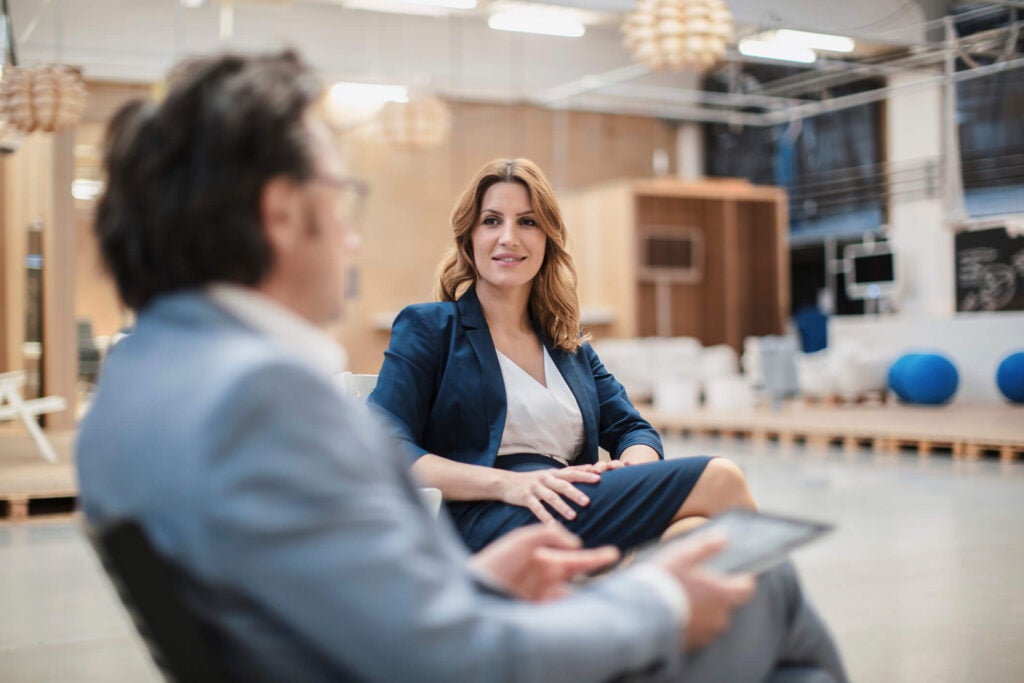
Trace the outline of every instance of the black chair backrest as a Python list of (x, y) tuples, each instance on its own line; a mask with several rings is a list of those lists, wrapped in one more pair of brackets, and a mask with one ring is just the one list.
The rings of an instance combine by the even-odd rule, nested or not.
[(121, 521), (101, 530), (87, 529), (88, 536), (157, 665), (167, 680), (173, 683), (227, 683), (229, 679), (200, 632), (196, 622), (179, 597), (169, 568), (157, 554), (139, 525), (131, 521)]

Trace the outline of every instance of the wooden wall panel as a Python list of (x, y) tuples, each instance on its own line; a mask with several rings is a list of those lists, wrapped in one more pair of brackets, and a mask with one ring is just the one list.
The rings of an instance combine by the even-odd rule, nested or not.
[(75, 317), (75, 282), (74, 275), (76, 232), (71, 186), (74, 175), (73, 145), (74, 133), (69, 131), (52, 136), (52, 156), (50, 194), (50, 219), (43, 224), (43, 394), (64, 396), (68, 405), (67, 410), (46, 415), (45, 422), (49, 428), (68, 429), (74, 428), (77, 400), (78, 350)]
[[(704, 236), (702, 277), (696, 282), (688, 282), (686, 273), (645, 272), (637, 267), (633, 286), (637, 329), (635, 336), (664, 335), (697, 337), (705, 345), (728, 344), (740, 353), (744, 336), (780, 333), (788, 311), (779, 303), (788, 297), (788, 255), (785, 242), (785, 193), (776, 188), (752, 185), (736, 179), (692, 182), (663, 178), (622, 182), (573, 193), (567, 201), (575, 205), (600, 205), (603, 196), (621, 188), (635, 196), (636, 210), (635, 223), (622, 222), (621, 217), (602, 219), (620, 233), (635, 233), (634, 248), (645, 234), (692, 230)], [(622, 268), (618, 260), (606, 259), (604, 267), (609, 270)], [(676, 281), (666, 284), (672, 276)]]
[[(52, 222), (52, 198), (50, 193), (53, 157), (53, 136), (31, 135), (26, 137), (17, 153), (3, 157), (4, 173), (4, 184), (0, 189), (0, 210), (4, 215), (4, 231), (1, 237), (4, 243), (4, 277), (3, 282), (5, 355), (0, 371), (29, 370), (42, 374), (36, 359), (26, 359), (23, 350), (26, 340), (27, 320), (28, 276), (26, 263), (29, 224), (36, 223), (45, 226)], [(25, 392), (26, 397), (42, 394), (42, 389), (31, 376)]]
[(635, 237), (621, 226), (634, 224), (635, 210), (632, 193), (622, 184), (605, 186), (585, 199), (571, 194), (559, 201), (568, 234), (568, 250), (573, 256), (577, 272), (579, 297), (582, 309), (599, 308), (612, 314), (611, 323), (587, 328), (596, 336), (628, 337), (637, 334), (636, 303), (634, 296)]
[[(0, 236), (4, 244), (3, 293), (3, 371), (29, 369), (30, 363), (39, 373), (42, 384), (37, 393), (62, 396), (68, 401), (69, 410), (48, 415), (45, 420), (48, 427), (68, 428), (73, 426), (76, 395), (77, 357), (75, 353), (73, 278), (67, 274), (73, 270), (75, 237), (70, 192), (72, 172), (72, 138), (70, 132), (59, 135), (34, 134), (27, 137), (18, 152), (4, 159), (3, 184), (0, 189), (4, 231)], [(42, 358), (39, 364), (25, 357), (23, 347), (26, 340), (28, 231), (30, 223), (41, 226), (43, 263), (41, 312), (42, 322)], [(25, 394), (34, 396), (37, 391), (30, 387)]]
[(761, 283), (758, 273), (761, 269), (762, 259), (754, 258), (761, 243), (757, 240), (758, 232), (754, 217), (754, 202), (734, 202), (736, 217), (736, 259), (738, 280), (735, 287), (736, 309), (739, 325), (738, 335), (741, 343), (743, 338), (756, 332), (758, 325), (754, 323), (754, 318), (761, 315), (759, 309), (760, 298), (757, 293), (757, 289)]
[(751, 206), (751, 224), (753, 231), (751, 242), (758, 253), (778, 253), (778, 259), (774, 262), (768, 259), (755, 259), (752, 265), (750, 283), (754, 304), (750, 320), (752, 327), (750, 333), (755, 335), (782, 334), (789, 315), (789, 250), (785, 240), (788, 223), (777, 223), (777, 205), (765, 202), (753, 202)]
[(635, 285), (637, 302), (636, 306), (637, 316), (636, 337), (648, 337), (657, 335), (657, 321), (656, 316), (657, 302), (655, 288), (655, 284), (651, 282), (640, 282)]
[[(77, 335), (75, 323), (79, 308), (90, 308), (95, 294), (88, 287), (97, 284), (91, 269), (80, 274), (82, 254), (94, 253), (90, 218), (85, 225), (77, 214), (70, 193), (72, 179), (77, 177), (75, 151), (80, 142), (77, 131), (56, 136), (37, 133), (27, 136), (19, 151), (0, 160), (0, 267), (0, 340), (0, 372), (26, 368), (23, 347), (26, 336), (26, 261), (28, 224), (37, 221), (42, 225), (43, 247), (43, 317), (42, 393), (65, 396), (70, 409), (46, 416), (47, 427), (68, 428), (74, 424), (77, 375)], [(99, 129), (127, 97), (149, 94), (149, 87), (118, 84), (90, 83), (88, 105), (83, 118), (83, 127), (91, 124)], [(84, 143), (95, 146), (98, 139)], [(84, 234), (90, 238), (84, 242), (80, 239)], [(103, 296), (110, 298), (109, 289)]]
[(701, 339), (705, 336), (705, 324), (708, 314), (708, 305), (703, 286), (696, 284), (673, 284), (671, 292), (672, 298), (672, 336), (686, 336)]
[[(389, 337), (386, 324), (390, 316), (408, 304), (431, 300), (436, 267), (451, 242), (449, 215), (456, 198), (483, 164), (497, 157), (529, 157), (541, 166), (557, 191), (586, 187), (621, 178), (651, 176), (653, 150), (660, 147), (674, 155), (674, 128), (652, 118), (574, 112), (557, 112), (524, 105), (509, 106), (485, 103), (454, 103), (451, 141), (437, 150), (403, 151), (384, 145), (370, 126), (345, 136), (343, 144), (354, 173), (369, 180), (372, 188), (362, 252), (358, 257), (362, 286), (359, 298), (352, 302), (339, 334), (350, 354), (350, 368), (357, 372), (378, 372)], [(601, 256), (603, 263), (596, 273), (586, 265), (580, 265), (581, 291), (582, 305), (615, 306), (616, 318), (609, 333), (629, 337), (635, 332), (635, 306), (629, 270), (608, 267)], [(602, 247), (634, 259), (631, 234), (622, 227), (632, 223), (632, 202), (622, 190), (600, 202), (601, 210), (619, 218), (614, 222), (598, 222)], [(572, 211), (567, 223), (573, 253), (582, 253), (582, 231), (589, 231), (586, 213), (594, 207)], [(602, 298), (612, 292), (612, 304)], [(592, 292), (602, 300), (587, 300)]]
[[(671, 318), (661, 331), (656, 324), (649, 328), (648, 334), (666, 333), (674, 336), (691, 336), (703, 339), (708, 332), (709, 316), (717, 320), (721, 317), (708, 304), (709, 291), (716, 291), (720, 285), (721, 269), (717, 261), (713, 270), (707, 266), (706, 244), (709, 239), (720, 239), (719, 235), (709, 235), (714, 219), (709, 216), (709, 203), (703, 200), (682, 196), (644, 196), (638, 199), (638, 218), (636, 231), (638, 239), (651, 234), (672, 234), (697, 233), (702, 240), (704, 256), (701, 260), (701, 272), (700, 281), (693, 283), (672, 282), (665, 291), (670, 300), (662, 305)], [(720, 259), (720, 250), (714, 250), (711, 258)]]
[[(651, 177), (653, 150), (662, 148), (675, 158), (674, 127), (652, 118), (547, 110), (531, 106), (465, 102), (452, 104), (453, 122), (451, 141), (437, 149), (424, 151), (402, 150), (384, 144), (371, 124), (347, 133), (341, 140), (353, 173), (370, 181), (371, 190), (361, 252), (356, 259), (360, 277), (360, 295), (349, 303), (346, 318), (336, 332), (349, 351), (351, 369), (357, 372), (377, 372), (388, 341), (389, 317), (408, 304), (431, 300), (436, 266), (451, 242), (449, 214), (458, 194), (482, 165), (495, 157), (525, 156), (539, 163), (559, 192), (622, 178)], [(109, 280), (90, 277), (98, 271), (95, 244), (91, 234), (91, 207), (80, 205), (77, 233), (82, 242), (75, 264), (75, 316), (92, 318), (95, 334), (109, 334), (119, 327), (120, 309)], [(129, 98), (150, 95), (149, 85), (90, 83), (90, 100), (76, 144), (96, 148), (105, 121)], [(627, 300), (614, 303), (627, 314), (617, 316), (613, 334), (630, 335), (635, 330), (634, 299), (621, 279), (630, 272), (604, 269), (586, 275), (603, 294), (611, 290)], [(602, 242), (632, 258), (632, 244), (618, 226), (602, 227)], [(631, 202), (611, 200), (605, 208), (621, 216), (623, 223), (631, 221)], [(570, 238), (576, 226), (569, 224)]]
[[(76, 251), (74, 269), (75, 318), (90, 321), (94, 336), (111, 336), (126, 326), (126, 312), (121, 304), (113, 282), (102, 265), (98, 244), (93, 231), (96, 202), (89, 200), (75, 200)], [(76, 178), (100, 180), (102, 176), (100, 165), (102, 140), (105, 133), (105, 121), (88, 121), (79, 125), (75, 132), (75, 164)], [(114, 104), (109, 94), (98, 103), (104, 111), (113, 109)], [(130, 89), (124, 98), (133, 93)]]
[(704, 314), (704, 336), (702, 340), (705, 345), (726, 343), (726, 331), (724, 298), (726, 294), (725, 218), (724, 207), (721, 202), (708, 202), (704, 223), (706, 227), (704, 296), (706, 303)]
[(17, 314), (15, 298), (19, 295), (14, 288), (18, 249), (14, 243), (13, 216), (7, 216), (10, 212), (10, 202), (6, 198), (9, 172), (8, 168), (11, 163), (11, 156), (0, 157), (0, 197), (5, 200), (0, 206), (0, 372), (9, 371), (19, 366), (20, 348), (18, 340), (24, 333), (13, 324)]

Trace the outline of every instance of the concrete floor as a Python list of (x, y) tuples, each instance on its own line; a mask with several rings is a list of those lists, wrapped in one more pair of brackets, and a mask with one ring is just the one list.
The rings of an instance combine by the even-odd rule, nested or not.
[[(956, 462), (947, 456), (848, 454), (797, 447), (784, 451), (773, 445), (758, 451), (746, 442), (666, 440), (670, 456), (707, 452), (731, 456), (743, 466), (762, 509), (834, 521), (839, 527), (830, 537), (797, 552), (796, 560), (810, 594), (835, 632), (854, 682), (1024, 682), (1024, 535), (1020, 516), (1024, 509), (1024, 463)], [(0, 680), (9, 683), (144, 683), (160, 679), (74, 522), (33, 522), (0, 526)]]

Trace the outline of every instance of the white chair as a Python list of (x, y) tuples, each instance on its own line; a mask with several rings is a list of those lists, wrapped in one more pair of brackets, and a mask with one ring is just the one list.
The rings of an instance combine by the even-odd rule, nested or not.
[(338, 385), (344, 393), (361, 402), (365, 402), (375, 387), (377, 382), (377, 375), (373, 374), (357, 374), (349, 372), (344, 372), (337, 375)]
[(25, 384), (26, 376), (24, 371), (0, 373), (0, 420), (19, 418), (29, 433), (43, 458), (54, 464), (58, 459), (55, 451), (36, 421), (36, 415), (61, 411), (67, 408), (66, 400), (60, 396), (48, 396), (35, 399), (24, 400), (21, 394), (21, 387)]
[[(338, 386), (344, 392), (357, 400), (365, 402), (377, 384), (377, 374), (359, 374), (344, 372), (337, 375)], [(439, 513), (442, 501), (442, 494), (439, 489), (425, 487), (420, 490), (429, 508), (436, 517)]]
[(654, 408), (663, 413), (684, 414), (698, 410), (700, 406), (701, 386), (697, 380), (670, 376), (654, 381), (652, 401)]
[(713, 378), (707, 381), (704, 388), (705, 404), (709, 410), (722, 411), (739, 411), (752, 409), (755, 404), (755, 398), (753, 390), (740, 375)]

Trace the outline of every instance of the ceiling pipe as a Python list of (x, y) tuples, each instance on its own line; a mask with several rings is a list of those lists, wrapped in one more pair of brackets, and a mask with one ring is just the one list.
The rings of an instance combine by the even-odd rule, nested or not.
[[(928, 79), (896, 86), (886, 86), (873, 90), (815, 102), (806, 102), (793, 106), (781, 106), (770, 111), (761, 113), (726, 111), (700, 107), (641, 104), (630, 104), (625, 98), (635, 101), (643, 91), (634, 89), (643, 86), (620, 86), (620, 92), (609, 93), (592, 91), (579, 96), (571, 102), (566, 101), (554, 104), (536, 103), (549, 108), (600, 111), (652, 116), (682, 121), (734, 124), (759, 127), (773, 126), (821, 115), (883, 100), (895, 91), (907, 91), (940, 85), (950, 78), (943, 74)], [(970, 80), (1006, 71), (1024, 68), (1024, 57), (954, 73), (951, 78), (954, 83)], [(721, 97), (742, 99), (749, 96), (721, 93)], [(614, 103), (600, 104), (611, 99)], [(657, 101), (664, 101), (659, 93)]]

